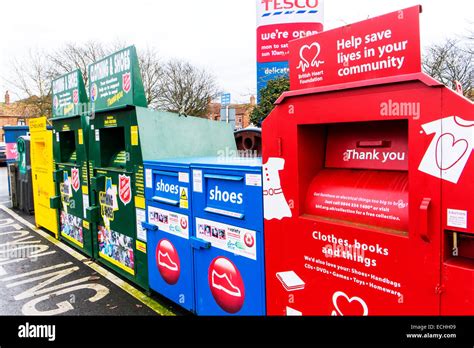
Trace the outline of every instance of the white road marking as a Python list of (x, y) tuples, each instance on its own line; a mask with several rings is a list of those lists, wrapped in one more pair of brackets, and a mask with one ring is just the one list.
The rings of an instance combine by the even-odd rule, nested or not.
[(175, 316), (175, 314), (145, 294), (144, 293), (105, 269), (98, 264), (92, 261), (88, 261), (86, 257), (70, 247), (62, 243), (47, 233), (38, 228), (8, 208), (0, 204), (0, 208), (15, 219), (37, 233), (44, 238), (76, 259), (92, 269), (138, 300), (157, 313), (163, 316)]

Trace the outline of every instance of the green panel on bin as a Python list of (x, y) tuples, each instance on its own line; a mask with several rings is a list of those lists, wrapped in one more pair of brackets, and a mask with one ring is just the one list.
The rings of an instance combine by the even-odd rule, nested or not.
[(88, 70), (90, 87), (90, 97), (94, 112), (109, 111), (113, 109), (117, 109), (129, 106), (139, 106), (146, 107), (147, 103), (140, 71), (139, 66), (138, 57), (134, 46), (130, 46), (90, 65)]
[(155, 111), (143, 108), (137, 108), (137, 116), (143, 160), (147, 161), (171, 158), (194, 157), (213, 157), (228, 154), (237, 151), (235, 139), (231, 125), (224, 123), (190, 116), (186, 117), (167, 112)]
[(62, 76), (52, 82), (53, 100), (53, 111), (52, 109), (53, 118), (57, 117), (74, 116), (80, 115), (82, 113), (87, 109), (87, 104), (88, 100), (81, 72), (79, 69)]

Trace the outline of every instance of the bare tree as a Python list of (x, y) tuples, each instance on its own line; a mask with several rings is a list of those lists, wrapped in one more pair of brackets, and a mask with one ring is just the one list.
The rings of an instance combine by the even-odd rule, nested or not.
[[(214, 79), (204, 71), (199, 70), (184, 62), (172, 62), (163, 64), (156, 49), (151, 47), (138, 51), (138, 56), (143, 83), (148, 104), (152, 108), (161, 108), (167, 110), (183, 110), (191, 114), (196, 114), (196, 109), (200, 116), (207, 105), (207, 99), (210, 94), (214, 95)], [(68, 43), (62, 48), (50, 53), (35, 51), (22, 61), (18, 61), (13, 65), (12, 78), (8, 80), (9, 84), (20, 98), (39, 96), (46, 105), (46, 111), (51, 109), (50, 91), (51, 81), (55, 78), (73, 70), (80, 69), (88, 91), (88, 66), (101, 58), (126, 47), (126, 43), (118, 42), (107, 45), (93, 41), (84, 44)], [(179, 85), (188, 93), (180, 100), (174, 99), (175, 104), (163, 102), (170, 99), (170, 92)], [(203, 96), (203, 101), (199, 100), (199, 96)], [(173, 82), (173, 77), (180, 80)], [(185, 79), (183, 74), (189, 75)], [(161, 93), (166, 93), (162, 98)], [(164, 71), (168, 71), (166, 77)]]
[(27, 117), (46, 116), (50, 114), (51, 110), (51, 82), (50, 65), (46, 58), (44, 53), (40, 51), (30, 51), (27, 57), (22, 60), (15, 59), (12, 63), (12, 74), (10, 78), (5, 79), (8, 84), (13, 87), (13, 91), (17, 96), (22, 98), (23, 115)]
[(160, 82), (162, 78), (163, 72), (161, 61), (157, 52), (155, 48), (148, 48), (145, 50), (139, 51), (138, 54), (140, 67), (143, 83), (148, 104), (150, 108), (156, 108), (159, 96), (160, 86)]
[(474, 62), (473, 58), (472, 47), (464, 45), (461, 41), (454, 39), (446, 39), (443, 43), (433, 45), (427, 49), (423, 62), (423, 70), (428, 74), (441, 82), (447, 86), (455, 89), (454, 81), (458, 81), (462, 85), (465, 97), (472, 97), (472, 93), (474, 73)]
[(105, 56), (109, 53), (109, 49), (102, 44), (94, 41), (90, 41), (82, 45), (80, 45), (73, 43), (68, 43), (62, 48), (48, 55), (47, 58), (51, 63), (51, 70), (50, 75), (57, 77), (77, 69), (80, 69), (86, 86), (88, 85), (88, 75), (87, 70), (89, 65), (94, 62)]
[(204, 70), (197, 68), (189, 63), (178, 60), (173, 60), (165, 64), (159, 85), (157, 104), (157, 108), (168, 111), (193, 116), (204, 117), (208, 111), (209, 101), (215, 98), (219, 94), (216, 82), (215, 77)]

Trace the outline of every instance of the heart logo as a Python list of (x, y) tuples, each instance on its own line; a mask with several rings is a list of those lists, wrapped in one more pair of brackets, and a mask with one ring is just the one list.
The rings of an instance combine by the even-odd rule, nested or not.
[(455, 136), (450, 133), (444, 134), (438, 139), (436, 153), (436, 162), (439, 169), (444, 170), (448, 170), (452, 168), (464, 157), (468, 150), (469, 146), (468, 142), (464, 139), (456, 140)]
[(332, 316), (368, 316), (368, 307), (366, 303), (362, 299), (358, 297), (354, 297), (350, 298), (343, 292), (336, 292), (333, 296), (333, 304), (336, 309), (332, 312)]
[(315, 42), (310, 45), (303, 45), (300, 50), (300, 62), (298, 68), (299, 69), (301, 69), (303, 73), (305, 72), (307, 68), (312, 67), (318, 66), (323, 62), (317, 60), (320, 54), (321, 50), (319, 43)]

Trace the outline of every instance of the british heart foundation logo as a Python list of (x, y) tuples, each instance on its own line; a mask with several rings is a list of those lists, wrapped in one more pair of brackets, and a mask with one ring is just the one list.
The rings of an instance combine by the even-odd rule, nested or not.
[(320, 65), (324, 64), (324, 61), (318, 60), (318, 58), (321, 52), (321, 48), (318, 42), (314, 42), (310, 45), (303, 45), (300, 50), (300, 62), (297, 69), (301, 69), (303, 73), (311, 67), (319, 68)]
[(71, 171), (71, 183), (72, 187), (76, 192), (79, 190), (80, 186), (80, 176), (79, 169), (77, 168), (73, 168)]
[(178, 282), (180, 275), (180, 261), (179, 256), (177, 251), (171, 242), (165, 239), (158, 244), (156, 251), (156, 261), (158, 269), (163, 279), (170, 285), (174, 285)]
[(131, 179), (129, 176), (123, 175), (119, 175), (119, 197), (123, 204), (126, 205), (130, 203), (132, 194), (131, 193)]
[(211, 264), (209, 268), (208, 275), (209, 279), (208, 280), (212, 295), (219, 306), (228, 313), (234, 314), (240, 311), (244, 303), (245, 297), (245, 292), (243, 280), (239, 271), (235, 265), (229, 260), (223, 257), (217, 257)]
[(128, 73), (123, 74), (122, 79), (123, 80), (122, 83), (123, 90), (125, 93), (129, 93), (131, 89), (131, 76), (130, 72)]
[(338, 292), (334, 293), (333, 298), (333, 304), (335, 309), (332, 313), (332, 316), (368, 316), (368, 311), (369, 313), (368, 307), (364, 300), (358, 297), (353, 297), (351, 298), (343, 292)]

